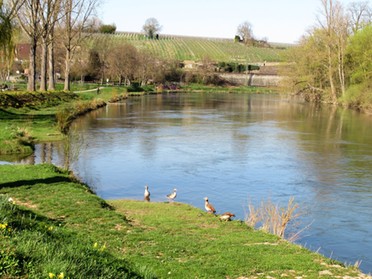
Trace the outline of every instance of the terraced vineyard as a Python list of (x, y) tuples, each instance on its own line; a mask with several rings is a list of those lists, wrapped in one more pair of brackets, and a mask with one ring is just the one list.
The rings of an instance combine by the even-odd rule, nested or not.
[(95, 38), (99, 40), (105, 40), (110, 39), (118, 43), (125, 42), (132, 44), (139, 49), (148, 51), (161, 58), (181, 60), (181, 61), (188, 60), (199, 61), (206, 57), (214, 61), (235, 62), (244, 63), (277, 62), (283, 60), (282, 55), (284, 51), (283, 47), (268, 48), (248, 47), (241, 43), (237, 43), (230, 39), (207, 38), (197, 37), (175, 36), (161, 35), (159, 39), (148, 39), (145, 35), (138, 33), (117, 33), (112, 35), (102, 34), (96, 34)]

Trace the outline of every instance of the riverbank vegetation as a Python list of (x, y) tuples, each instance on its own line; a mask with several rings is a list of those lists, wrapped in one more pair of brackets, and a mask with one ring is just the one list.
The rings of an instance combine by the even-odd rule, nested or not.
[(294, 278), (339, 278), (368, 278), (353, 267), (346, 267), (335, 261), (283, 240), (276, 236), (255, 230), (240, 221), (222, 222), (214, 216), (185, 204), (120, 200), (106, 201), (99, 198), (86, 185), (82, 184), (67, 172), (50, 165), (22, 165), (14, 166), (2, 165), (0, 169), (0, 234), (0, 276), (7, 278), (113, 278), (236, 278), (240, 277), (255, 278), (279, 277)]
[(1, 131), (0, 136), (0, 155), (5, 155), (17, 154), (30, 155), (33, 151), (34, 142), (47, 141), (53, 141), (63, 139), (68, 130), (71, 121), (80, 115), (103, 106), (108, 102), (120, 100), (127, 97), (127, 92), (126, 88), (102, 88), (97, 95), (97, 89), (85, 91), (79, 93), (63, 92), (12, 92), (8, 91), (0, 94), (0, 127)]
[(294, 62), (287, 73), (292, 90), (302, 95), (309, 101), (325, 102), (335, 104), (340, 104), (352, 108), (372, 112), (372, 25), (371, 8), (368, 2), (356, 2), (347, 7), (343, 7), (340, 2), (333, 0), (321, 0), (322, 9), (318, 19), (318, 24), (301, 39), (298, 45), (290, 50), (290, 59)]

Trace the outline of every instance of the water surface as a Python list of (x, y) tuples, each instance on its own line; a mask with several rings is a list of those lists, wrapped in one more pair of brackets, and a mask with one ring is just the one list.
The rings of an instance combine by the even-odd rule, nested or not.
[[(370, 116), (330, 107), (321, 108), (300, 102), (294, 102), (280, 96), (233, 94), (165, 94), (131, 98), (122, 103), (112, 104), (77, 120), (72, 128), (75, 134), (72, 138), (72, 167), (84, 181), (93, 187), (97, 194), (105, 199), (143, 199), (144, 184), (149, 184), (152, 201), (166, 201), (165, 197), (174, 187), (178, 189), (177, 201), (191, 204), (203, 209), (203, 198), (207, 195), (219, 214), (229, 210), (236, 214), (238, 219), (244, 219), (250, 203), (258, 206), (263, 199), (285, 206), (292, 195), (300, 206), (300, 227), (311, 226), (301, 234), (299, 243), (313, 250), (318, 250), (326, 256), (351, 264), (362, 260), (361, 269), (365, 272), (372, 272), (372, 154), (372, 122)], [(35, 161), (46, 158), (51, 146), (39, 146)], [(62, 156), (53, 155), (55, 160), (63, 161)], [(56, 153), (63, 153), (61, 145)]]

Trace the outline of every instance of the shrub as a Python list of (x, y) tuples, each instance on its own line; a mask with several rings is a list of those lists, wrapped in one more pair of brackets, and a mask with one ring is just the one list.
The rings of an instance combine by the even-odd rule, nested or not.
[(300, 216), (300, 215), (294, 212), (298, 209), (298, 204), (294, 203), (294, 199), (292, 196), (289, 200), (286, 208), (280, 207), (276, 204), (269, 200), (266, 202), (262, 201), (260, 207), (256, 209), (252, 204), (248, 204), (249, 213), (245, 219), (246, 224), (251, 227), (256, 227), (258, 224), (262, 230), (276, 235), (282, 238), (285, 238), (285, 232), (290, 222), (294, 220)]

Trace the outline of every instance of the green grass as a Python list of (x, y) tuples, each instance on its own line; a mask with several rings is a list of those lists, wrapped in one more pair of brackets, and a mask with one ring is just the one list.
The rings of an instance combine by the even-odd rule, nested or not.
[[(93, 194), (88, 187), (75, 180), (70, 174), (51, 165), (21, 166), (7, 166), (0, 166), (0, 194), (5, 195), (0, 198), (0, 276), (7, 278), (47, 278), (49, 271), (57, 275), (63, 272), (66, 278), (237, 278), (241, 276), (249, 278), (297, 278), (318, 278), (321, 271), (328, 271), (332, 274), (321, 278), (336, 278), (336, 276), (356, 276), (360, 273), (354, 268), (346, 268), (333, 261), (276, 237), (250, 228), (240, 221), (221, 222), (215, 217), (189, 205), (177, 203), (159, 203), (123, 200), (105, 201)], [(11, 196), (15, 204), (6, 201)]]
[[(0, 250), (2, 269), (0, 269), (0, 276), (7, 276), (19, 276), (23, 278), (47, 278), (50, 272), (57, 275), (63, 273), (68, 278), (140, 278), (123, 258), (113, 255), (105, 246), (119, 245), (111, 240), (110, 244), (107, 243), (107, 237), (114, 229), (112, 224), (119, 224), (123, 227), (128, 227), (127, 223), (122, 217), (111, 210), (107, 203), (96, 196), (84, 185), (71, 178), (68, 173), (61, 171), (50, 165), (40, 165), (36, 167), (28, 166), (1, 166), (0, 192), (8, 194), (0, 199), (0, 223), (8, 227), (0, 232)], [(15, 200), (15, 204), (10, 203), (6, 200), (11, 196)], [(95, 233), (98, 227), (100, 233)], [(113, 238), (116, 233), (112, 233)]]
[[(97, 108), (110, 101), (116, 101), (123, 97), (126, 97), (126, 88), (103, 88), (98, 96), (96, 90), (74, 94), (61, 91), (51, 92), (39, 92), (33, 93), (21, 91), (22, 92), (10, 92), (0, 93), (0, 155), (21, 154), (25, 156), (31, 154), (34, 142), (62, 140), (64, 136), (62, 132), (66, 132), (69, 125), (74, 118), (86, 112)], [(19, 131), (25, 131), (28, 137), (19, 137)]]

